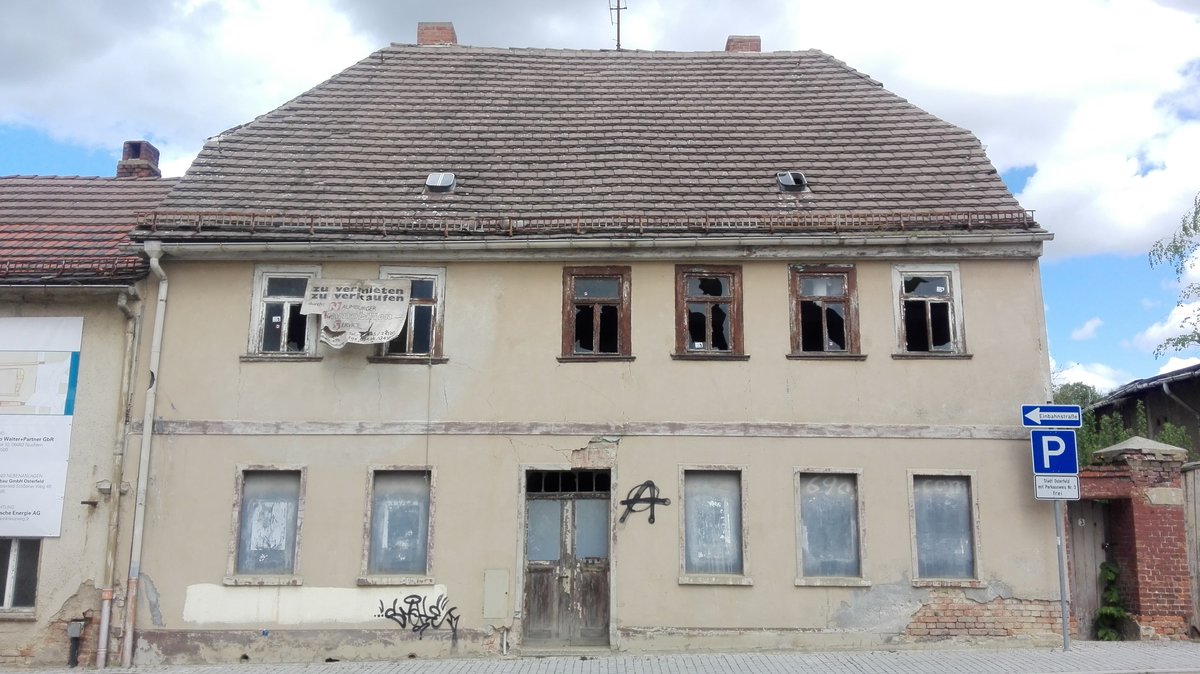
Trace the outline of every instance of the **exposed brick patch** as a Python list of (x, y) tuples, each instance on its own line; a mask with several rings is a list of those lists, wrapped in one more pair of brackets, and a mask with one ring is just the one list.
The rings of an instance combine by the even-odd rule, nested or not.
[(1189, 624), (1186, 618), (1179, 616), (1145, 615), (1131, 615), (1131, 619), (1137, 630), (1138, 637), (1143, 640), (1188, 640)]
[(913, 616), (905, 631), (906, 636), (925, 638), (1036, 636), (1052, 636), (1060, 630), (1061, 622), (1058, 601), (1017, 599), (998, 597), (987, 602), (979, 602), (966, 597), (962, 590), (954, 589), (931, 590), (931, 601), (920, 608)]

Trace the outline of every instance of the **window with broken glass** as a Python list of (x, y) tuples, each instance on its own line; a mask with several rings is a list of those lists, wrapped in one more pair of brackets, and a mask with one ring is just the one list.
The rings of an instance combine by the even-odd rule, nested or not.
[(302, 471), (290, 470), (246, 470), (241, 473), (241, 502), (237, 512), (237, 549), (235, 569), (236, 574), (263, 575), (294, 574), (296, 566), (301, 502)]
[(0, 538), (0, 609), (20, 611), (32, 609), (35, 604), (37, 580), (41, 540), (24, 538)]
[(316, 317), (300, 314), (308, 280), (319, 276), (319, 269), (314, 267), (298, 268), (262, 267), (256, 270), (254, 286), (254, 313), (248, 353), (262, 355), (273, 355), (310, 356), (315, 354), (316, 333)]
[(564, 293), (562, 359), (577, 360), (617, 359), (631, 357), (630, 322), (630, 267), (569, 267), (564, 269), (563, 285)]
[(372, 486), (367, 574), (418, 576), (427, 575), (429, 558), (431, 491), (431, 473), (427, 470), (374, 470), (372, 477)]
[(442, 360), (442, 322), (445, 273), (443, 269), (411, 269), (386, 267), (381, 270), (381, 277), (387, 279), (411, 279), (410, 303), (404, 327), (399, 335), (381, 348), (380, 355), (390, 360), (411, 360), (422, 362)]
[(975, 575), (975, 548), (973, 518), (974, 506), (969, 477), (946, 475), (913, 476), (912, 489), (913, 513), (916, 536), (915, 551), (918, 579), (973, 579)]
[(930, 271), (926, 272), (904, 272), (900, 274), (901, 347), (905, 353), (951, 354), (962, 352), (957, 324), (953, 275), (947, 271)]
[(797, 477), (797, 491), (799, 531), (799, 558), (801, 562), (801, 577), (859, 577), (861, 573), (859, 512), (857, 486), (857, 475), (851, 474), (816, 473), (799, 473)]
[(857, 305), (855, 276), (853, 267), (812, 266), (794, 266), (791, 273), (792, 319), (791, 324), (792, 356), (850, 355), (859, 353), (857, 327)]
[(677, 323), (676, 357), (726, 357), (743, 356), (741, 308), (741, 267), (723, 266), (694, 267), (678, 266), (676, 270)]

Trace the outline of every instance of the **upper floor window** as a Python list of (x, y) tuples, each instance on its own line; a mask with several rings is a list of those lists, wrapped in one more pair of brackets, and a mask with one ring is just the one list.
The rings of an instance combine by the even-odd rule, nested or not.
[(442, 359), (442, 318), (444, 311), (445, 270), (441, 268), (416, 268), (382, 267), (380, 276), (385, 279), (407, 279), (411, 281), (410, 301), (404, 327), (400, 334), (382, 347), (381, 354), (391, 359), (410, 359), (425, 362), (431, 359)]
[(678, 265), (676, 271), (676, 357), (726, 357), (743, 355), (741, 305), (742, 307), (741, 268), (734, 266), (692, 266)]
[(911, 266), (897, 266), (894, 272), (894, 283), (897, 295), (897, 314), (899, 318), (899, 345), (901, 354), (965, 354), (962, 325), (962, 314), (957, 265)]
[(562, 358), (583, 360), (631, 357), (630, 322), (630, 267), (609, 267), (568, 267), (564, 269), (563, 286), (564, 293)]
[(300, 311), (309, 279), (320, 277), (320, 268), (312, 266), (296, 267), (260, 266), (255, 271), (249, 353), (269, 355), (273, 354), (312, 355), (316, 354), (316, 317), (303, 315)]
[(855, 269), (851, 266), (796, 266), (791, 267), (791, 335), (793, 356), (833, 355), (855, 354), (859, 353)]

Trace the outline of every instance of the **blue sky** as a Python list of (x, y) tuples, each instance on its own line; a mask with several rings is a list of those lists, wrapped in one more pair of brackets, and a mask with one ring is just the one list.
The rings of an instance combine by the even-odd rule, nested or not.
[[(840, 59), (926, 110), (976, 133), (1011, 190), (1057, 238), (1047, 245), (1042, 270), (1050, 353), (1059, 381), (1082, 381), (1106, 388), (1198, 360), (1195, 352), (1155, 359), (1155, 343), (1179, 331), (1178, 286), (1170, 270), (1151, 269), (1146, 254), (1152, 242), (1170, 234), (1200, 188), (1200, 0), (1014, 0), (1004, 3), (964, 3), (959, 0), (867, 0), (840, 4), (819, 0), (708, 0), (701, 6), (681, 0), (633, 0), (622, 18), (622, 46), (633, 49), (721, 50), (728, 34), (759, 34), (765, 51), (818, 48)], [(0, 175), (112, 175), (123, 140), (148, 139), (160, 149), (165, 174), (181, 175), (207, 138), (270, 110), (390, 42), (413, 42), (417, 21), (453, 21), (462, 44), (505, 47), (612, 48), (614, 35), (605, 0), (411, 0), (125, 0), (119, 3), (43, 0), (0, 3)]]

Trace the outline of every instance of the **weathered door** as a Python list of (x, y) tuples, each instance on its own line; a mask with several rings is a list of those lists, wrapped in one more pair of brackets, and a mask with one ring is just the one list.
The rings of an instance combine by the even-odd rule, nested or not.
[(524, 644), (539, 646), (607, 645), (609, 614), (609, 527), (610, 521), (609, 476), (607, 471), (529, 471), (527, 475), (526, 556), (524, 611)]
[(1078, 639), (1092, 639), (1095, 614), (1100, 605), (1100, 595), (1102, 584), (1100, 578), (1100, 564), (1106, 560), (1106, 539), (1105, 506), (1100, 502), (1089, 500), (1069, 502), (1067, 511), (1070, 528), (1071, 550), (1071, 610), (1078, 624)]
[(1193, 609), (1191, 630), (1195, 631), (1200, 622), (1200, 527), (1200, 478), (1200, 464), (1185, 464), (1182, 475), (1184, 490), (1185, 520)]

